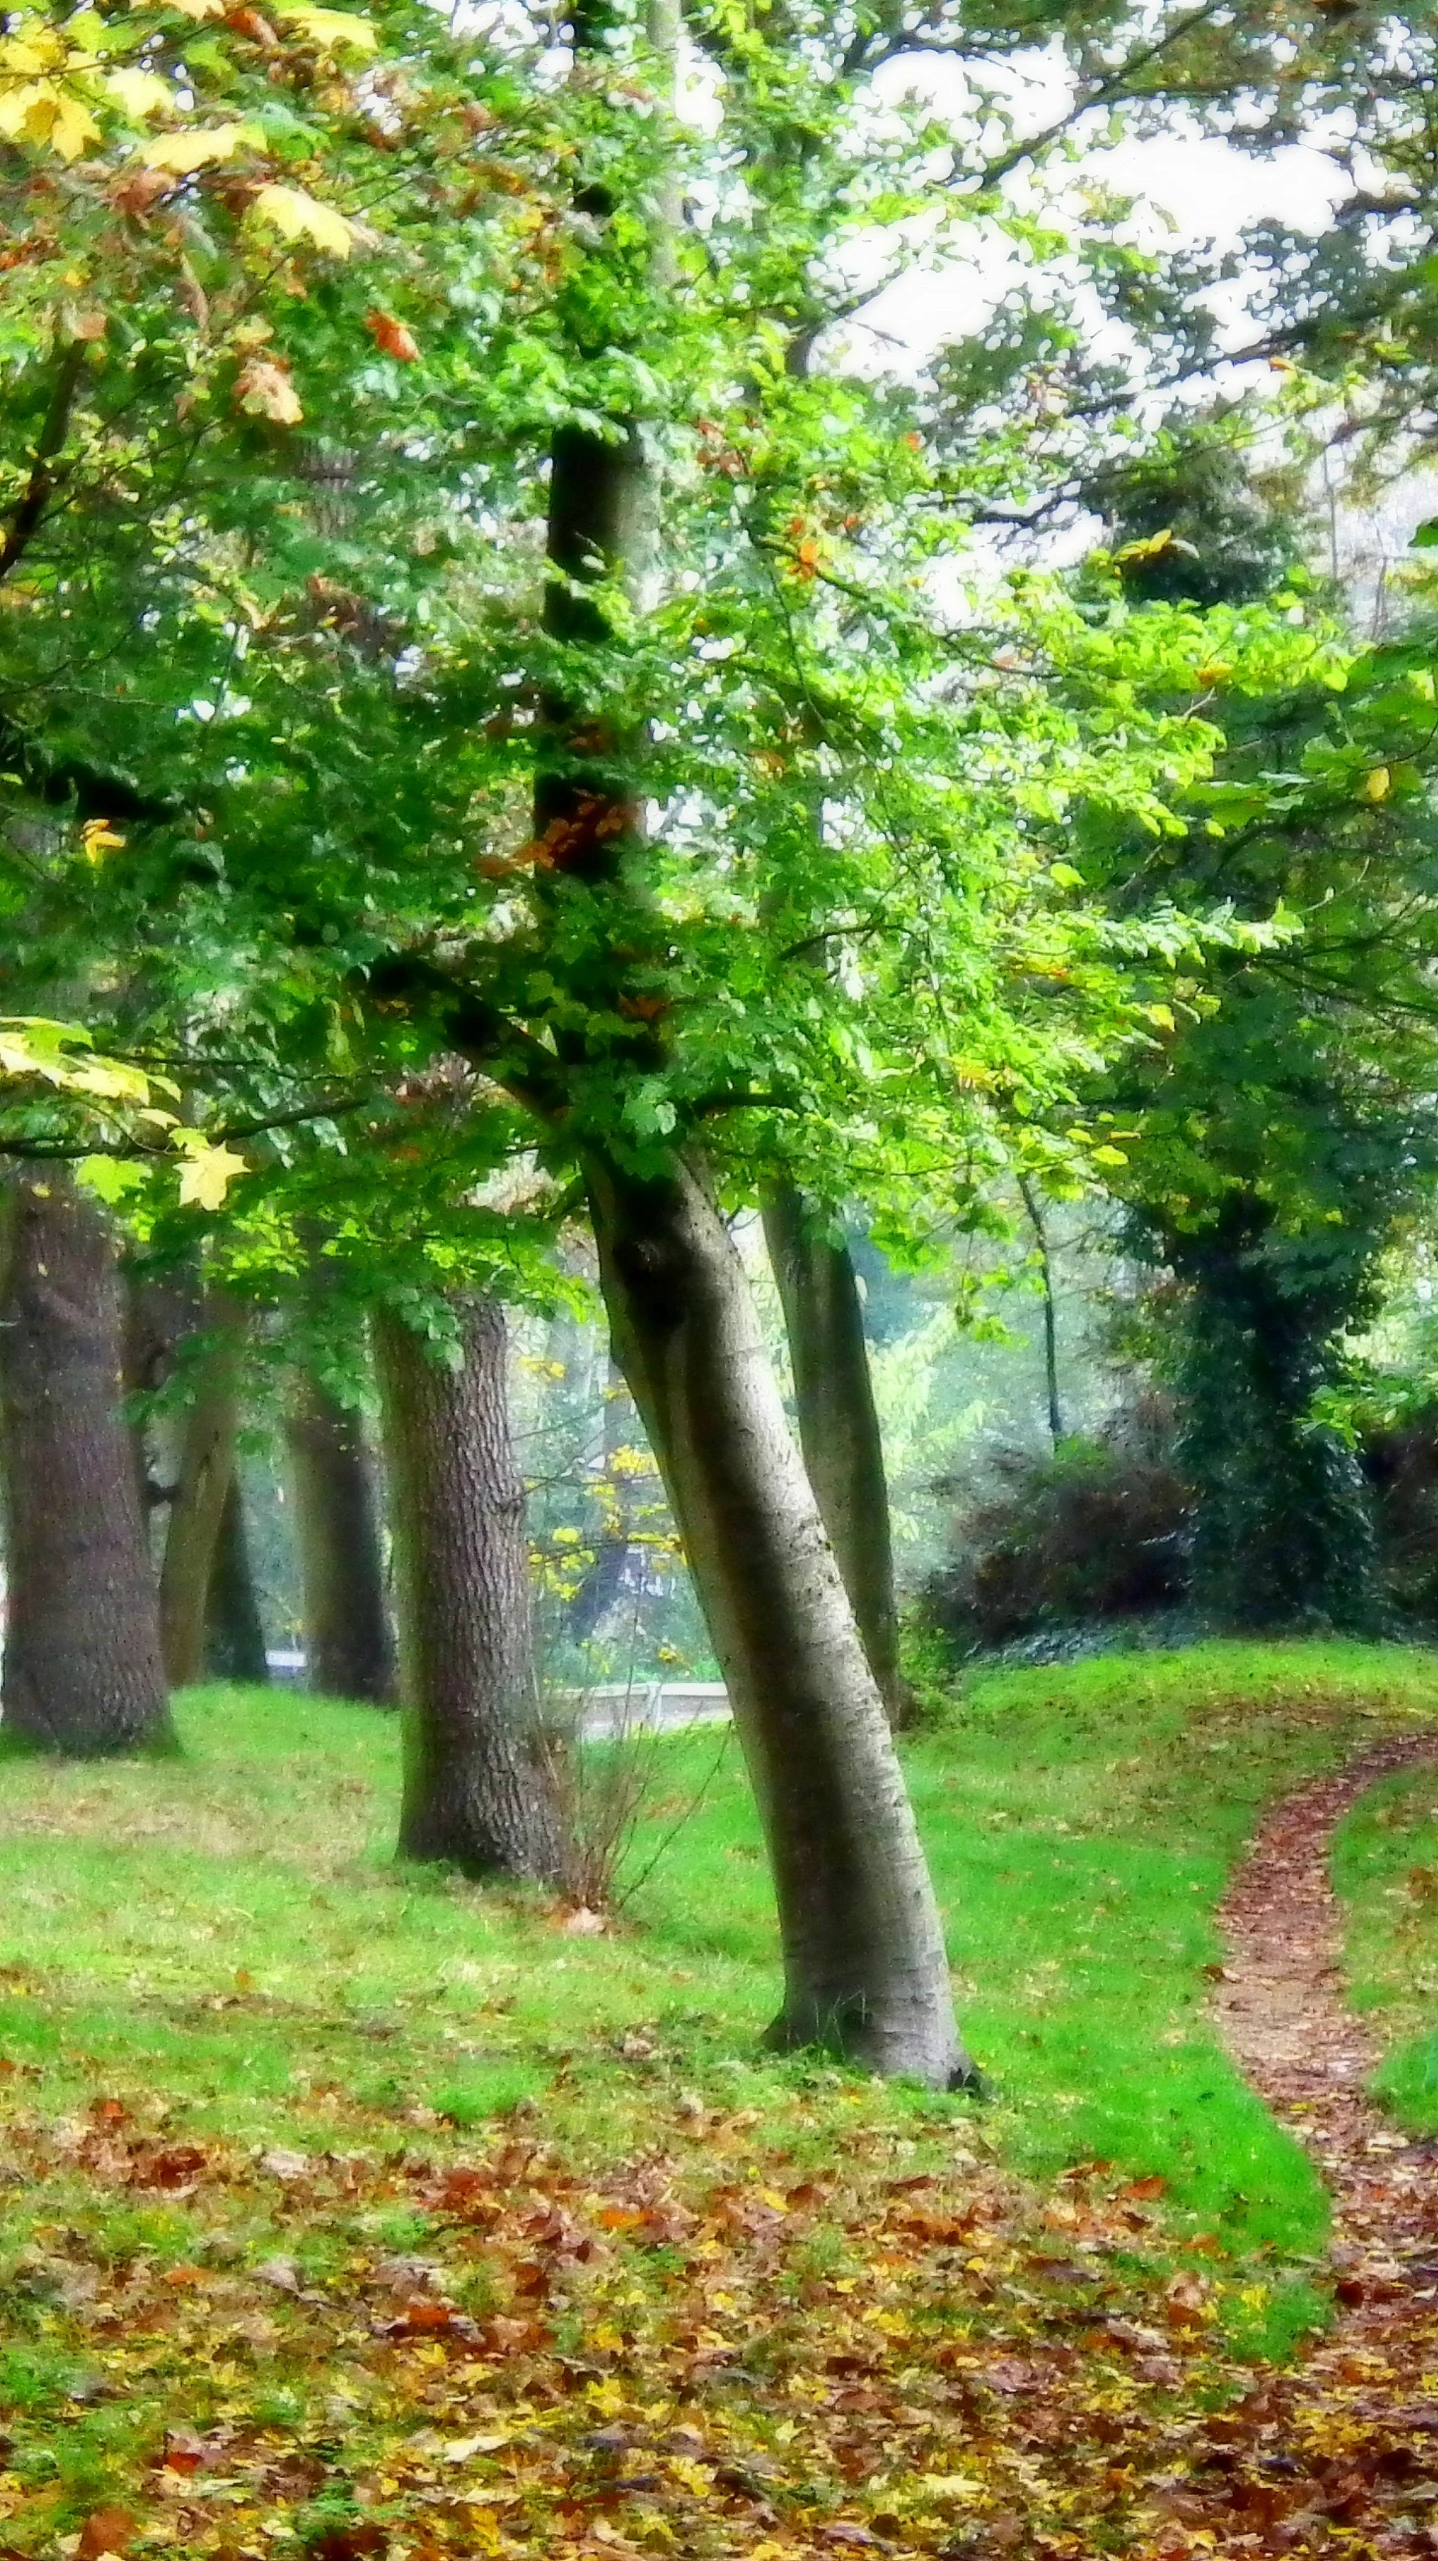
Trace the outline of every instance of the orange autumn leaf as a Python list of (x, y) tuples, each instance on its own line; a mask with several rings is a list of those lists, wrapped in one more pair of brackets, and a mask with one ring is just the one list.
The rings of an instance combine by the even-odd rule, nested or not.
[(381, 352), (404, 364), (410, 364), (419, 361), (419, 345), (408, 327), (388, 313), (376, 308), (367, 313), (365, 325)]

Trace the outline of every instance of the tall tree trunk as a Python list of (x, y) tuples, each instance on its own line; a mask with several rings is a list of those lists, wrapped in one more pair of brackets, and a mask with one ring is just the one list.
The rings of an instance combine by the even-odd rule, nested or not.
[(869, 1661), (892, 1724), (901, 1722), (906, 1703), (898, 1656), (898, 1624), (887, 1478), (856, 1275), (846, 1244), (826, 1232), (824, 1221), (796, 1186), (785, 1181), (769, 1195), (764, 1210), (765, 1235), (785, 1318), (793, 1373), (796, 1414), (804, 1462)]
[(212, 1569), (226, 1501), (234, 1470), (240, 1376), (246, 1315), (242, 1305), (218, 1291), (205, 1297), (198, 1322), (205, 1341), (195, 1351), (191, 1397), (181, 1431), (178, 1477), (171, 1500), (160, 1578), (160, 1627), (166, 1673), (172, 1687), (183, 1687), (201, 1678), (204, 1666), (205, 1624)]
[(239, 1467), (233, 1466), (223, 1508), (210, 1575), (206, 1621), (205, 1670), (214, 1679), (260, 1686), (270, 1680), (263, 1625), (252, 1571)]
[(765, 1828), (777, 1894), (786, 1990), (774, 2041), (837, 2048), (876, 2070), (950, 2088), (974, 2078), (958, 2036), (940, 1918), (885, 1714), (799, 1453), (790, 1436), (742, 1264), (701, 1175), (682, 1163), (665, 1179), (639, 1180), (600, 1160), (589, 1167), (590, 1199), (615, 1347), (659, 1461), (731, 1699)]
[(376, 1340), (395, 1554), (406, 1750), (399, 1853), (415, 1859), (452, 1861), (469, 1873), (558, 1881), (563, 1863), (558, 1821), (529, 1737), (534, 1725), (534, 1677), (524, 1499), (509, 1430), (506, 1325), (501, 1307), (481, 1295), (457, 1299), (459, 1365), (447, 1365), (392, 1311), (377, 1318)]
[(359, 1414), (342, 1404), (315, 1373), (301, 1375), (286, 1422), (302, 1583), (304, 1638), (309, 1689), (328, 1695), (391, 1707), (397, 1698), (397, 1670), (387, 1602), (374, 1471)]
[(131, 1437), (121, 1413), (123, 1314), (113, 1238), (101, 1213), (60, 1167), (14, 1179), (6, 1207), (4, 1304), (0, 1324), (0, 1393), (7, 1530), (8, 1614), (4, 1661), (4, 1723), (6, 1734), (53, 1752), (85, 1757), (173, 1741), (159, 1639), (154, 1582)]

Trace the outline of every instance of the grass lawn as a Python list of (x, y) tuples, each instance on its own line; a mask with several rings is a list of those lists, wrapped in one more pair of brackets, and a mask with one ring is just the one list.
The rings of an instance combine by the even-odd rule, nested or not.
[[(718, 2376), (731, 2396), (736, 2549), (787, 2552), (804, 2498), (863, 2533), (940, 2551), (953, 2500), (1005, 2515), (1002, 2490), (943, 2488), (949, 2456), (919, 2438), (958, 2368), (1010, 2374), (965, 2410), (1002, 2471), (1007, 2394), (1039, 2355), (1051, 2394), (1090, 2390), (1094, 2548), (1123, 2547), (1113, 2427), (1152, 2427), (1153, 2393), (1225, 2390), (1223, 2358), (1278, 2347), (1313, 2317), (1324, 2201), (1298, 2152), (1218, 2053), (1204, 2017), (1216, 1903), (1260, 1806), (1381, 1733), (1438, 1721), (1438, 1659), (1361, 1645), (1212, 1646), (973, 1681), (939, 1708), (907, 1751), (949, 1931), (968, 2038), (994, 2089), (989, 2105), (882, 2087), (810, 2058), (764, 2059), (757, 2046), (776, 1997), (773, 1914), (737, 1749), (710, 1730), (655, 1745), (653, 1795), (622, 1926), (574, 1936), (534, 1900), (394, 1867), (398, 1731), (375, 1712), (281, 1693), (206, 1690), (180, 1700), (184, 1758), (66, 1769), (12, 1757), (0, 1764), (0, 2550), (61, 2555), (106, 2499), (146, 2544), (246, 2555), (514, 2549), (590, 2535), (596, 2509), (564, 2505), (548, 2437), (529, 2468), (506, 2448), (517, 2393), (529, 2428), (577, 2393), (589, 2435), (640, 2402), (671, 2417)], [(1384, 1916), (1398, 1909), (1373, 1880), (1434, 1859), (1438, 1803), (1429, 1789), (1425, 1836), (1386, 1830), (1360, 1813), (1343, 1856)], [(902, 2482), (857, 2443), (871, 2420), (873, 2341), (923, 2331), (895, 2406), (871, 2425), (912, 2439)], [(664, 2488), (626, 2490), (618, 2539), (668, 2547), (626, 2517), (708, 2500), (699, 2456), (656, 2452)], [(521, 2485), (469, 2495), (450, 2516), (450, 2438), (464, 2464)], [(1404, 1886), (1402, 1929), (1433, 1933), (1427, 1900)]]

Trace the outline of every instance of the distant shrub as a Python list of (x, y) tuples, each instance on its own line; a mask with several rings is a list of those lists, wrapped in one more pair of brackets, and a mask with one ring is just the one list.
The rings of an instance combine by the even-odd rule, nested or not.
[(931, 1579), (926, 1614), (948, 1634), (972, 1646), (1001, 1645), (1045, 1625), (1113, 1619), (1160, 1610), (1183, 1598), (1187, 1585), (1191, 1503), (1173, 1464), (1147, 1439), (1117, 1435), (1103, 1442), (1069, 1440), (1050, 1458), (1009, 1451), (996, 1462), (999, 1486), (961, 1511), (955, 1521), (953, 1563)]

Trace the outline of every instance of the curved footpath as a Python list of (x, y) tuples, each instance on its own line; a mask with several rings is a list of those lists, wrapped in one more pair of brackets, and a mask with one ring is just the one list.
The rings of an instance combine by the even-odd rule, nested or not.
[(1370, 1785), (1405, 1766), (1438, 1757), (1438, 1735), (1431, 1733), (1381, 1746), (1286, 1799), (1272, 1814), (1239, 1872), (1222, 1914), (1228, 1953), (1213, 2005), (1224, 2040), (1253, 2086), (1311, 2154), (1331, 2191), (1339, 2320), (1301, 2367), (1266, 2380), (1231, 2415), (1231, 2446), (1217, 2445), (1203, 2471), (1201, 2520), (1190, 2509), (1185, 2521), (1199, 2548), (1269, 2552), (1321, 2550), (1353, 2556), (1438, 2554), (1438, 2146), (1403, 2137), (1364, 2095), (1378, 2047), (1344, 2000), (1340, 1913), (1327, 1876), (1334, 1827)]

